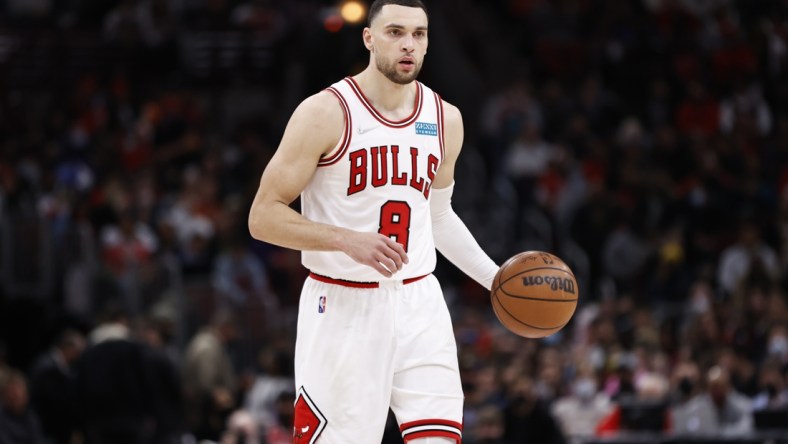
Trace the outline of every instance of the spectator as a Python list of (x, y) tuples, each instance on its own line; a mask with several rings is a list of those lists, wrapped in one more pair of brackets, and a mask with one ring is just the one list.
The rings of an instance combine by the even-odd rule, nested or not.
[(238, 333), (235, 314), (223, 308), (215, 313), (209, 325), (201, 330), (189, 343), (184, 356), (182, 373), (188, 424), (195, 433), (198, 439), (207, 439), (218, 440), (223, 429), (228, 416), (236, 406), (235, 394), (237, 386), (236, 375), (227, 347), (236, 337)]
[(767, 360), (772, 360), (779, 365), (788, 366), (788, 326), (781, 324), (776, 324), (770, 329), (767, 340), (766, 346)]
[(112, 340), (126, 340), (130, 338), (129, 317), (126, 311), (118, 306), (116, 302), (109, 302), (107, 307), (102, 314), (99, 315), (99, 323), (90, 332), (88, 336), (88, 342), (93, 345)]
[(155, 427), (152, 442), (159, 444), (173, 444), (180, 442), (186, 428), (183, 412), (184, 408), (183, 395), (179, 370), (177, 363), (173, 357), (168, 351), (166, 344), (167, 325), (153, 319), (144, 319), (140, 328), (138, 339), (144, 349), (146, 364), (151, 371), (147, 376), (147, 381), (150, 385), (153, 394), (150, 398), (150, 408), (155, 419)]
[(501, 92), (494, 94), (487, 100), (481, 115), (481, 128), (487, 136), (495, 138), (500, 142), (506, 143), (516, 137), (518, 132), (526, 125), (533, 125), (538, 133), (543, 125), (543, 118), (541, 106), (533, 94), (533, 88), (526, 80), (519, 78), (510, 85), (506, 86)]
[(671, 386), (674, 397), (673, 402), (678, 405), (686, 403), (700, 392), (700, 372), (696, 363), (691, 361), (677, 363), (671, 376)]
[(564, 444), (566, 441), (558, 425), (548, 409), (538, 398), (535, 392), (532, 380), (526, 376), (519, 376), (514, 382), (508, 393), (510, 397), (504, 410), (505, 433), (504, 438), (512, 442), (535, 442), (547, 444)]
[(243, 410), (239, 410), (232, 413), (227, 420), (227, 429), (222, 435), (219, 444), (255, 444), (260, 443), (259, 428), (251, 414)]
[(122, 210), (118, 216), (118, 223), (106, 226), (102, 231), (101, 236), (104, 260), (111, 270), (119, 276), (135, 270), (149, 262), (158, 245), (156, 236), (146, 224), (138, 220), (131, 210)]
[(125, 309), (132, 315), (137, 315), (141, 313), (143, 308), (139, 290), (149, 281), (154, 263), (154, 255), (158, 248), (158, 240), (155, 234), (145, 222), (139, 220), (135, 211), (128, 209), (119, 211), (117, 224), (110, 224), (104, 227), (101, 233), (102, 255), (103, 262), (109, 269), (122, 291)]
[(276, 401), (276, 422), (265, 429), (264, 434), (266, 444), (291, 444), (292, 440), (294, 419), (294, 411), (295, 393), (291, 391), (280, 393)]
[(720, 118), (719, 103), (714, 97), (709, 95), (706, 87), (701, 83), (697, 81), (692, 81), (687, 86), (687, 97), (679, 106), (676, 113), (677, 118), (676, 125), (680, 132), (685, 135), (690, 135), (698, 133), (704, 136), (712, 136), (718, 131), (720, 124)]
[[(633, 408), (638, 408), (638, 404), (644, 407), (651, 405), (656, 406), (659, 412), (662, 405), (667, 405), (668, 383), (665, 377), (656, 373), (647, 373), (639, 377), (635, 384), (636, 392), (633, 399), (625, 396), (621, 398), (613, 410), (597, 424), (595, 431), (597, 435), (602, 436), (614, 435), (623, 431), (650, 431), (657, 432), (661, 430), (668, 431), (671, 427), (670, 417), (667, 410), (664, 411), (663, 418), (646, 418), (650, 424), (637, 424), (629, 423), (630, 418), (627, 418), (621, 403), (631, 404)], [(649, 422), (653, 420), (662, 425), (654, 430)]]
[(0, 386), (0, 434), (0, 444), (49, 444), (38, 417), (29, 404), (29, 397), (27, 381), (23, 373), (16, 370), (10, 370), (4, 384)]
[(754, 221), (745, 221), (740, 224), (737, 242), (725, 248), (721, 253), (717, 273), (717, 279), (723, 291), (730, 295), (739, 290), (744, 278), (751, 272), (757, 271), (766, 275), (767, 279), (771, 280), (775, 278), (779, 269), (777, 256), (773, 248), (764, 242), (761, 236), (761, 230)]
[[(184, 272), (189, 275), (210, 273), (215, 253), (216, 239), (216, 227), (213, 219), (218, 210), (217, 204), (211, 198), (216, 186), (210, 178), (204, 177), (197, 167), (189, 167), (184, 174), (184, 189), (173, 206), (169, 210), (164, 223), (171, 226), (177, 236), (177, 254)], [(207, 194), (203, 195), (204, 190)]]
[(763, 97), (760, 85), (756, 84), (747, 85), (743, 83), (738, 85), (734, 93), (720, 104), (721, 131), (726, 134), (732, 133), (735, 129), (739, 129), (750, 135), (756, 134), (762, 136), (767, 136), (772, 130), (772, 115), (768, 104)]
[(521, 199), (528, 201), (534, 198), (535, 185), (538, 177), (546, 171), (553, 156), (553, 147), (542, 138), (538, 125), (530, 121), (524, 121), (516, 137), (507, 149), (505, 162), (507, 175), (514, 181)]
[(275, 299), (270, 292), (267, 270), (261, 260), (249, 251), (244, 242), (238, 239), (232, 239), (225, 251), (219, 254), (214, 265), (213, 274), (213, 285), (224, 303), (234, 307), (241, 307), (251, 300), (259, 300), (266, 304), (266, 308), (275, 312), (276, 308)]
[(270, 346), (266, 346), (259, 354), (260, 371), (246, 397), (244, 404), (245, 408), (254, 418), (257, 424), (266, 429), (273, 427), (279, 422), (279, 408), (278, 404), (281, 393), (290, 393), (294, 387), (292, 372), (287, 370), (293, 366), (290, 364), (291, 358), (285, 354), (276, 350)]
[(107, 325), (100, 325), (91, 334), (92, 342), (83, 355), (78, 368), (78, 385), (83, 405), (85, 436), (86, 442), (124, 444), (166, 444), (172, 442), (172, 418), (171, 399), (178, 390), (175, 374), (168, 359), (146, 344), (133, 337), (130, 329), (121, 323), (111, 322)]
[(469, 434), (472, 436), (466, 441), (477, 444), (513, 444), (514, 442), (504, 438), (505, 430), (503, 416), (498, 408), (491, 405), (487, 405), (479, 410), (475, 425)]
[(575, 439), (589, 438), (594, 436), (596, 425), (605, 417), (610, 414), (614, 406), (603, 392), (598, 391), (596, 382), (590, 375), (580, 377), (573, 381), (570, 394), (556, 400), (552, 406), (552, 413), (559, 423), (564, 434), (569, 438)]
[(75, 330), (69, 329), (61, 333), (52, 348), (38, 358), (31, 372), (32, 404), (39, 415), (46, 435), (56, 444), (70, 444), (76, 432), (79, 421), (78, 415), (80, 403), (77, 390), (76, 365), (86, 346), (86, 339), (81, 333)]
[(653, 252), (651, 247), (634, 226), (633, 215), (624, 215), (617, 223), (604, 242), (601, 253), (605, 269), (616, 281), (623, 291), (633, 291), (634, 285), (645, 270), (646, 263)]
[(788, 389), (783, 375), (779, 366), (772, 363), (767, 363), (761, 370), (759, 381), (759, 392), (753, 399), (752, 405), (753, 410), (776, 409), (788, 407)]
[(107, 40), (117, 42), (124, 46), (132, 47), (140, 44), (143, 40), (140, 16), (141, 8), (140, 2), (136, 0), (123, 0), (118, 6), (107, 15), (104, 24), (104, 32)]
[(750, 400), (732, 389), (728, 372), (721, 367), (715, 366), (709, 370), (706, 376), (707, 391), (686, 402), (673, 408), (671, 413), (674, 433), (680, 434), (703, 435), (718, 434), (725, 436), (742, 436), (752, 431), (753, 427), (752, 408)]

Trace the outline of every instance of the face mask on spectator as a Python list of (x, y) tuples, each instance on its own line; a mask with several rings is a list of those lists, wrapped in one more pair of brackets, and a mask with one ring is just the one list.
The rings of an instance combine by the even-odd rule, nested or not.
[(692, 380), (691, 379), (687, 377), (683, 377), (679, 382), (678, 386), (678, 390), (679, 390), (681, 394), (686, 396), (690, 394), (691, 394), (692, 391), (694, 387), (692, 386), (694, 385)]
[(774, 356), (781, 357), (785, 357), (788, 353), (788, 338), (782, 335), (778, 335), (772, 337), (769, 342), (768, 348), (769, 354)]
[(575, 382), (574, 389), (574, 393), (579, 399), (583, 401), (587, 401), (593, 398), (596, 392), (596, 385), (594, 381), (590, 379), (586, 378), (582, 378)]
[(691, 296), (690, 303), (690, 311), (695, 314), (702, 314), (707, 312), (710, 308), (710, 304), (709, 300), (708, 295), (701, 291), (697, 291)]

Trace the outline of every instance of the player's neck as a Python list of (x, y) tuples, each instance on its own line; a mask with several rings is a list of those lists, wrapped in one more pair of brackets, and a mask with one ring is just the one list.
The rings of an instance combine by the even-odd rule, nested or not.
[(364, 94), (376, 109), (381, 112), (391, 113), (395, 115), (404, 112), (409, 113), (413, 110), (413, 105), (416, 93), (416, 86), (415, 81), (405, 84), (399, 84), (391, 81), (378, 71), (370, 67), (355, 76), (354, 79), (358, 84)]

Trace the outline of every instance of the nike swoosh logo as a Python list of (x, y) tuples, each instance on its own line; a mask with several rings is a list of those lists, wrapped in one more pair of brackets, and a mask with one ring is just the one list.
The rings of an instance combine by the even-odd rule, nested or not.
[(311, 426), (306, 426), (301, 429), (301, 432), (304, 434), (308, 432), (310, 427)]
[(364, 128), (358, 127), (357, 132), (361, 135), (373, 130), (379, 127), (379, 125), (375, 125), (370, 127)]

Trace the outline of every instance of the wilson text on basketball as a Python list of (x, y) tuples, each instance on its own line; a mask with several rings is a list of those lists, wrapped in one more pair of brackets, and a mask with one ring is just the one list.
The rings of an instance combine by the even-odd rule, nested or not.
[(523, 286), (528, 286), (549, 285), (552, 291), (561, 290), (568, 293), (575, 294), (575, 284), (573, 279), (567, 278), (563, 278), (552, 276), (527, 276), (522, 278)]

